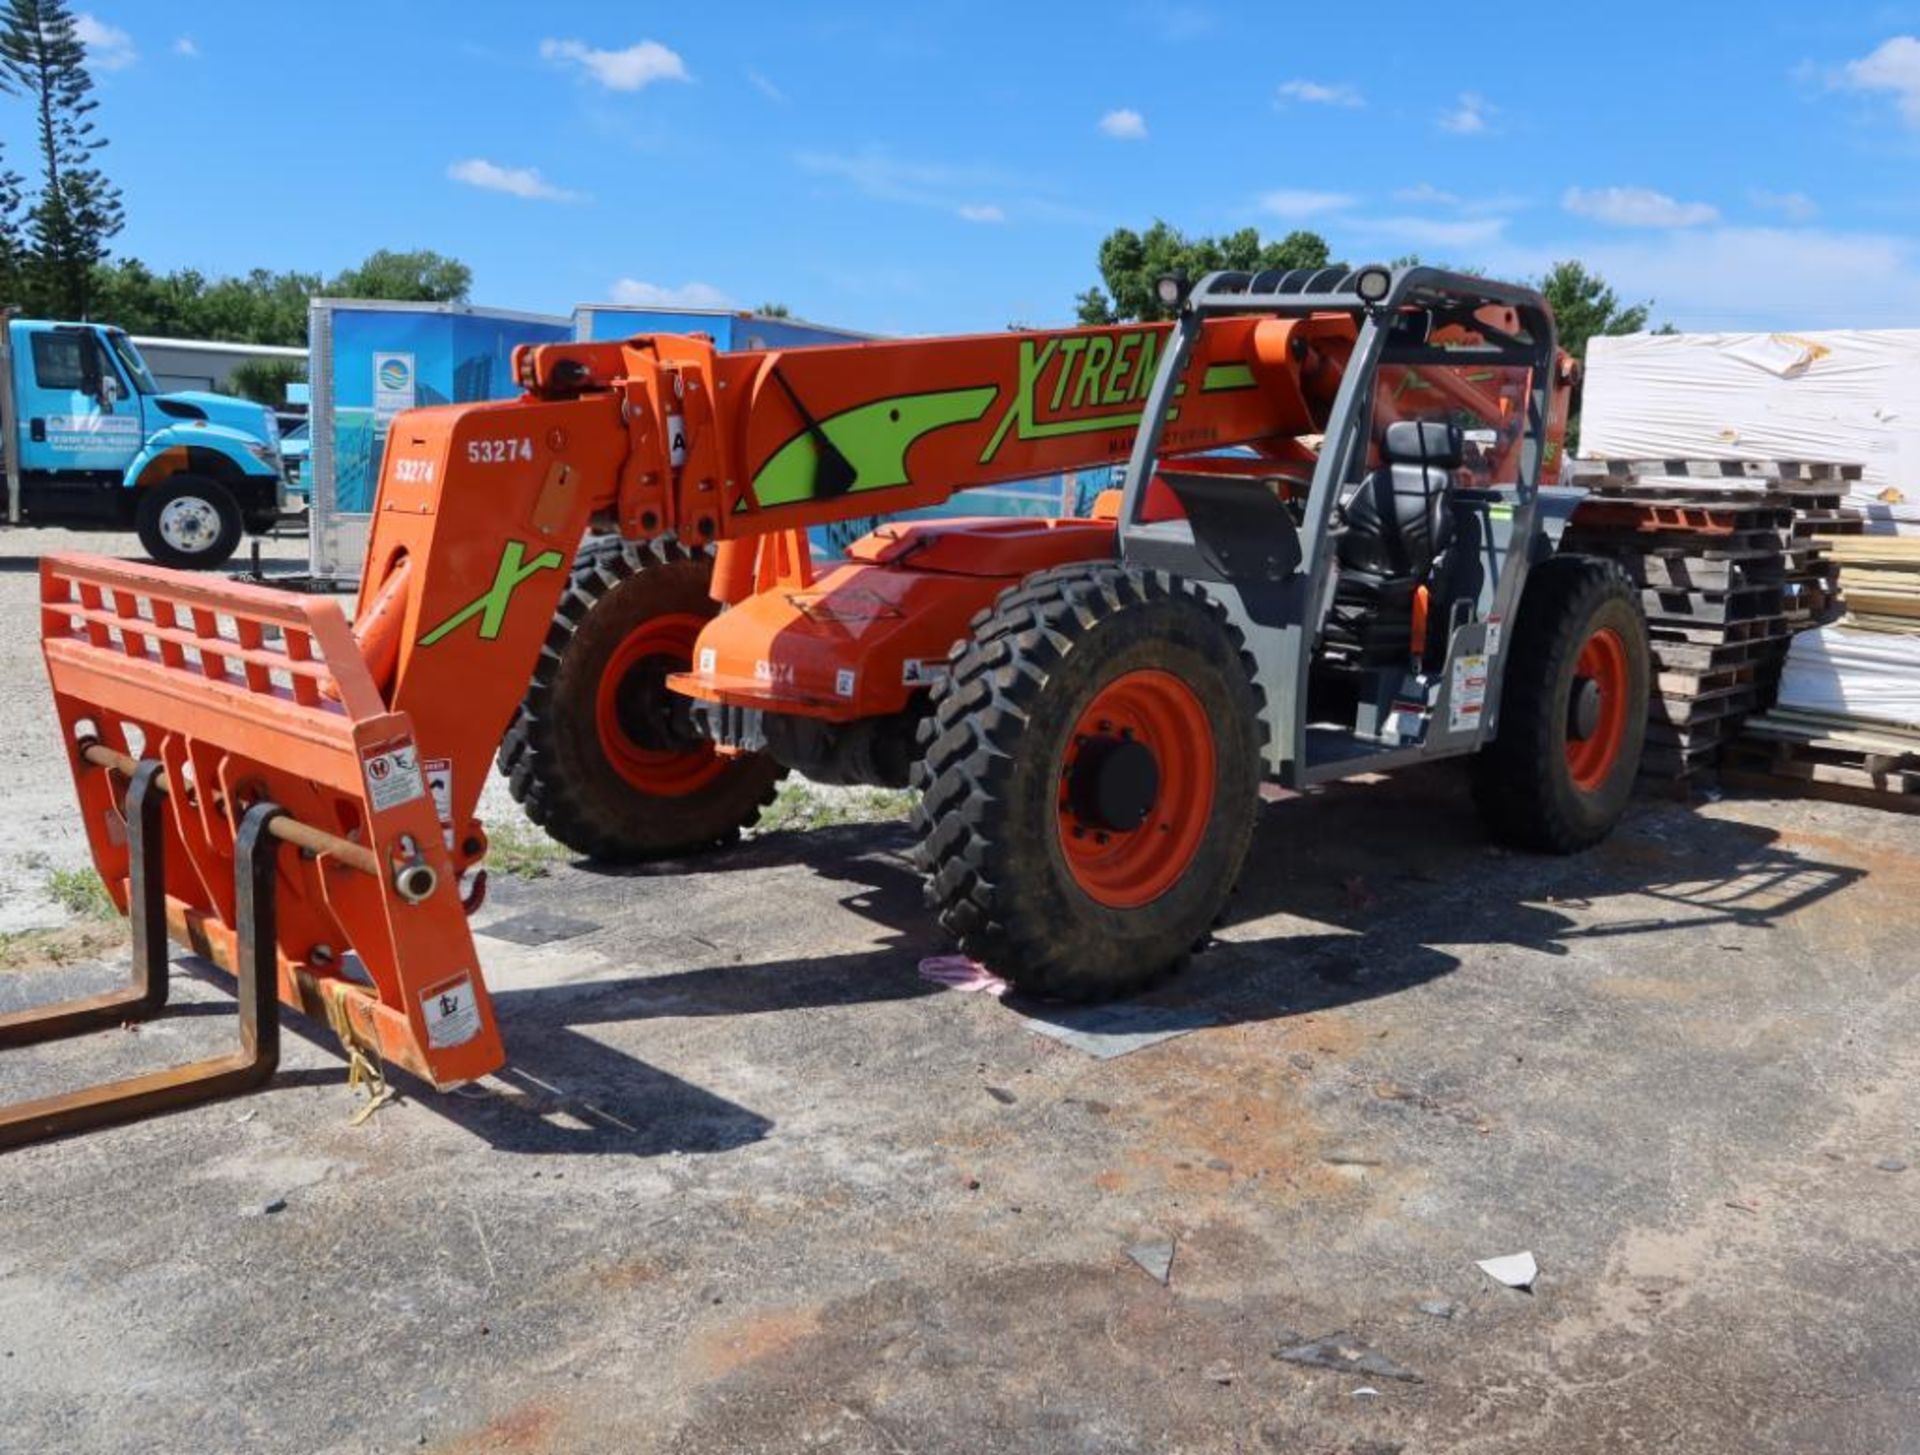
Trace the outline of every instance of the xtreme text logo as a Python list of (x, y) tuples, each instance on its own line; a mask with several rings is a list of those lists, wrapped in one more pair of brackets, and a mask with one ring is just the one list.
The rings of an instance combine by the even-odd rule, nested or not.
[[(1145, 329), (1115, 334), (1074, 335), (1021, 341), (1017, 388), (980, 458), (982, 465), (994, 460), (1010, 433), (1024, 441), (1139, 426), (1144, 416), (1143, 406), (1155, 378), (1164, 329)], [(1240, 363), (1209, 365), (1201, 385), (1203, 394), (1256, 386), (1251, 370)], [(1184, 379), (1173, 387), (1176, 399), (1187, 393)], [(1179, 406), (1169, 405), (1168, 421), (1178, 420)]]

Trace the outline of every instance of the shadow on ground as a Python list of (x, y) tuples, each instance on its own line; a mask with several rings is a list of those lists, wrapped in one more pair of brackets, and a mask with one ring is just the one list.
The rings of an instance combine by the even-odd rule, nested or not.
[[(1113, 1007), (1074, 1007), (1009, 998), (1014, 1013), (1061, 1029), (1162, 1037), (1179, 1031), (1316, 1014), (1402, 991), (1452, 972), (1473, 946), (1509, 946), (1562, 955), (1574, 941), (1688, 933), (1710, 936), (1722, 925), (1767, 926), (1846, 888), (1865, 872), (1781, 849), (1772, 831), (1659, 804), (1638, 804), (1612, 841), (1567, 860), (1505, 854), (1484, 840), (1458, 773), (1444, 767), (1345, 785), (1266, 809), (1239, 893), (1217, 938), (1181, 973)], [(882, 932), (860, 950), (497, 991), (496, 1002), (513, 1060), (501, 1076), (513, 1094), (435, 1097), (432, 1105), (501, 1149), (530, 1152), (720, 1152), (763, 1138), (772, 1122), (615, 1050), (618, 1028), (658, 1017), (748, 1016), (907, 1000), (942, 993), (914, 973), (918, 958), (947, 949), (923, 904), (901, 825), (879, 824), (770, 835), (702, 860), (609, 871), (585, 866), (525, 891), (529, 902), (603, 916), (610, 904), (639, 903), (641, 920), (616, 920), (595, 941), (618, 964), (636, 927), (696, 933), (698, 911), (680, 891), (710, 879), (798, 861), (837, 886), (837, 902)], [(1658, 917), (1611, 918), (1591, 912), (1602, 901), (1630, 896), (1665, 906)], [(686, 925), (658, 924), (661, 909), (688, 916)]]

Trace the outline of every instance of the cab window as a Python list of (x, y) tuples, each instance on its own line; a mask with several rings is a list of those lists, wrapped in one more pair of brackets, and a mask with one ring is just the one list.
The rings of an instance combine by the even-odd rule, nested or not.
[(36, 333), (31, 336), (31, 349), (36, 385), (42, 389), (85, 391), (91, 387), (88, 366), (88, 351), (96, 346), (91, 335), (78, 333)]

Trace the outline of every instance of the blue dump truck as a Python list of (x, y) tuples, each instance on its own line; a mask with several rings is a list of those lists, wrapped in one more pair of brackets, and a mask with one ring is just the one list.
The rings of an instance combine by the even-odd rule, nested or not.
[(213, 392), (162, 392), (126, 332), (104, 325), (7, 319), (0, 359), (0, 452), (5, 452), (6, 520), (14, 524), (136, 532), (147, 554), (164, 565), (201, 569), (217, 567), (231, 558), (245, 533), (264, 534), (282, 517), (286, 486), (278, 424), (269, 408)]

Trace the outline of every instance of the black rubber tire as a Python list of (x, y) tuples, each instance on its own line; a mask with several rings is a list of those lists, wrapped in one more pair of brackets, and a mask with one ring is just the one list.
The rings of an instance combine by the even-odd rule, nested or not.
[[(177, 569), (207, 570), (223, 566), (235, 553), (245, 532), (242, 512), (230, 489), (218, 481), (204, 476), (177, 474), (154, 486), (137, 487), (141, 496), (135, 512), (136, 530), (143, 549), (154, 562)], [(197, 499), (209, 506), (217, 518), (218, 531), (199, 549), (182, 549), (166, 541), (161, 528), (162, 515), (168, 505), (183, 499)]]
[(528, 818), (562, 843), (589, 858), (612, 863), (630, 863), (697, 853), (732, 843), (772, 800), (785, 769), (764, 754), (740, 755), (718, 778), (689, 794), (649, 795), (624, 778), (605, 755), (596, 724), (595, 702), (599, 681), (614, 652), (636, 626), (655, 616), (684, 613), (712, 617), (720, 608), (707, 594), (713, 559), (671, 541), (631, 542), (609, 538), (589, 542), (576, 560), (525, 697), (502, 742), (497, 761)]
[[(1632, 794), (1645, 740), (1651, 670), (1646, 625), (1637, 589), (1619, 565), (1595, 557), (1554, 557), (1533, 568), (1524, 590), (1505, 669), (1497, 738), (1474, 755), (1471, 764), (1474, 799), (1493, 837), (1515, 847), (1542, 853), (1571, 854), (1603, 841), (1623, 814)], [(1606, 780), (1588, 791), (1576, 785), (1567, 761), (1567, 718), (1579, 653), (1593, 632), (1610, 625), (1626, 642), (1629, 690), (1622, 745)]]
[[(1252, 664), (1222, 609), (1189, 583), (1110, 562), (1059, 567), (1029, 576), (974, 619), (972, 635), (955, 649), (921, 732), (913, 828), (929, 901), (961, 950), (1030, 995), (1089, 1001), (1123, 995), (1178, 967), (1207, 939), (1245, 863), (1258, 808), (1265, 726)], [(1115, 909), (1092, 898), (1074, 881), (1060, 843), (1056, 806), (1067, 741), (1082, 711), (1107, 682), (1142, 667), (1178, 676), (1200, 699), (1215, 730), (1216, 778), (1212, 815), (1187, 870), (1164, 894), (1137, 908)]]

